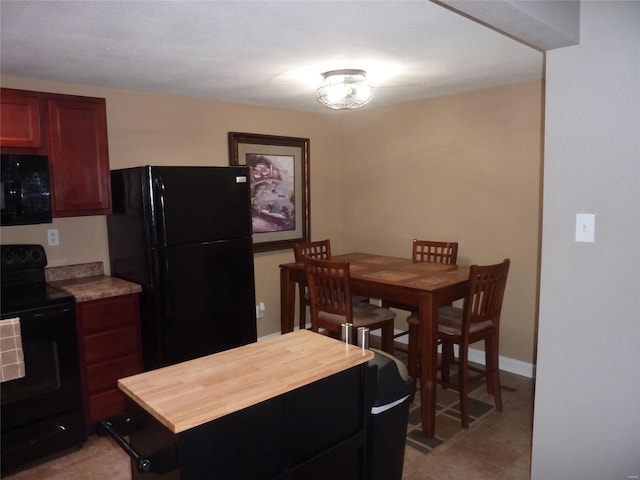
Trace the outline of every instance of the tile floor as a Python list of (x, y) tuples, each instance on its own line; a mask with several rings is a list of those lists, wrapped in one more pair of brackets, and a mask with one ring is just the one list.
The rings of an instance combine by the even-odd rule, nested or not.
[[(493, 412), (472, 423), (471, 428), (459, 432), (433, 451), (426, 454), (407, 445), (405, 453), (403, 480), (454, 480), (459, 479), (490, 480), (522, 480), (530, 478), (530, 464), (533, 400), (533, 380), (508, 373), (502, 373), (502, 383), (510, 388), (503, 390), (503, 412)], [(93, 435), (82, 449), (70, 452), (64, 456), (33, 467), (6, 478), (13, 480), (130, 480), (131, 476), (128, 458), (110, 439)], [(486, 402), (492, 404), (493, 398), (487, 395)]]
[[(468, 430), (461, 431), (449, 439), (445, 444), (426, 454), (410, 447), (406, 447), (403, 475), (403, 480), (454, 480), (459, 479), (490, 480), (522, 480), (530, 478), (530, 463), (533, 414), (533, 380), (506, 372), (501, 372), (502, 385), (511, 387), (503, 390), (503, 412), (494, 411), (473, 423)], [(485, 402), (493, 404), (493, 397), (486, 394)]]

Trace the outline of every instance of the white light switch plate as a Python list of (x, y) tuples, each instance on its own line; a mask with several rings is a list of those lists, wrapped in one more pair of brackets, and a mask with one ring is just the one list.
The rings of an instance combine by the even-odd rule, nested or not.
[(595, 234), (595, 214), (576, 214), (576, 229), (575, 242), (586, 242), (593, 243)]

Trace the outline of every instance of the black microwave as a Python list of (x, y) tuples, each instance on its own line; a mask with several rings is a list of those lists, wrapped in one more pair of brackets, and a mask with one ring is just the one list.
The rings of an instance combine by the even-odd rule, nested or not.
[(48, 160), (47, 156), (33, 155), (1, 154), (0, 181), (0, 196), (1, 218), (0, 225), (4, 226), (46, 223), (52, 223), (50, 188), (50, 180)]

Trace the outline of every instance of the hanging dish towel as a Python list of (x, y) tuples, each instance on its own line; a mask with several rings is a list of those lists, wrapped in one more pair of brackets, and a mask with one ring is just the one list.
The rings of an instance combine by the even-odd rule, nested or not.
[(20, 318), (14, 318), (12, 319), (0, 320), (0, 358), (1, 382), (17, 379), (25, 376), (25, 369), (20, 326)]

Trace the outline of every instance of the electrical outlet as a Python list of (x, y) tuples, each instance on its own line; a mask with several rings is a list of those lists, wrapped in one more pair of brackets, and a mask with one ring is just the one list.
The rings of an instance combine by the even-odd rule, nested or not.
[(48, 229), (47, 232), (48, 245), (51, 246), (58, 246), (59, 244), (59, 233), (58, 229)]

